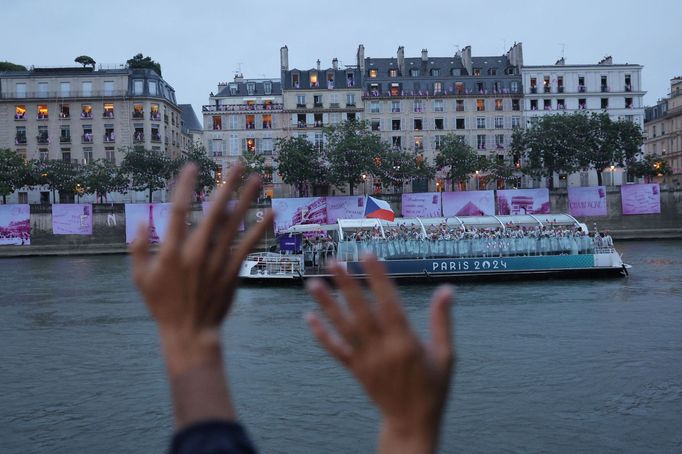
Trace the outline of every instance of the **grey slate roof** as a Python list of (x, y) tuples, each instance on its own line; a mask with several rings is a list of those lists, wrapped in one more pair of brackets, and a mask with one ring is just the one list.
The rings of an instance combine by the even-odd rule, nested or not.
[(179, 107), (181, 109), (182, 131), (184, 133), (188, 133), (194, 130), (202, 130), (203, 128), (196, 115), (191, 104), (180, 104)]
[[(243, 81), (237, 82), (229, 82), (213, 97), (233, 97), (256, 96), (266, 96), (281, 95), (282, 93), (281, 83), (277, 80), (254, 80), (244, 79)], [(266, 94), (264, 88), (264, 83), (268, 81), (271, 82), (272, 86), (271, 93)], [(247, 87), (247, 83), (255, 83), (255, 90), (253, 94), (249, 94)], [(236, 94), (231, 94), (230, 87), (234, 85), (238, 88)]]

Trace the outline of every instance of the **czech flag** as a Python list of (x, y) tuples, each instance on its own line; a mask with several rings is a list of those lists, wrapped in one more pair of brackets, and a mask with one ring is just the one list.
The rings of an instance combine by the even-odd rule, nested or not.
[(388, 202), (381, 200), (375, 198), (367, 195), (367, 200), (365, 205), (364, 218), (375, 218), (382, 219), (388, 221), (394, 221), (395, 215)]

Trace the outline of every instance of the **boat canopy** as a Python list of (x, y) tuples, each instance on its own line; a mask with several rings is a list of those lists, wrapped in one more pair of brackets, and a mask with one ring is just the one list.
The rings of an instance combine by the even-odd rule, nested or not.
[(281, 234), (296, 234), (301, 233), (329, 231), (334, 231), (338, 230), (338, 224), (297, 224), (279, 232)]
[(561, 213), (563, 214), (525, 215), (458, 216), (434, 218), (396, 218), (391, 222), (383, 220), (362, 218), (358, 219), (337, 219), (338, 226), (333, 226), (339, 230), (340, 238), (345, 238), (344, 233), (351, 231), (372, 229), (378, 227), (385, 238), (385, 230), (402, 225), (418, 228), (422, 234), (426, 236), (426, 228), (433, 225), (447, 224), (449, 226), (459, 228), (463, 230), (475, 228), (497, 228), (504, 229), (510, 226), (535, 227), (542, 227), (546, 225), (579, 227), (587, 232), (586, 226), (578, 222), (572, 215)]

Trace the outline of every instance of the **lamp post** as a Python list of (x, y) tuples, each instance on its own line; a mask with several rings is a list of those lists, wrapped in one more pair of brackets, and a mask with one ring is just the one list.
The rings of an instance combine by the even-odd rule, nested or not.
[(479, 180), (479, 170), (477, 170), (475, 171), (476, 185), (475, 190), (479, 190), (480, 189)]
[(363, 184), (363, 191), (365, 196), (367, 194), (366, 189), (366, 184), (367, 176), (366, 174), (362, 174)]

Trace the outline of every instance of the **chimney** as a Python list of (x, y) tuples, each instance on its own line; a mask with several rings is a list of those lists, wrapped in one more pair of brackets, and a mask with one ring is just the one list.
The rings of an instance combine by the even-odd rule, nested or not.
[(397, 52), (397, 62), (399, 73), (401, 76), (405, 75), (405, 65), (404, 52), (404, 48), (403, 46), (399, 46)]
[(339, 69), (338, 68), (338, 60), (337, 58), (333, 58), (332, 63), (332, 68), (335, 70)]
[(235, 73), (234, 80), (234, 82), (238, 83), (243, 81), (244, 78), (242, 73)]
[(462, 64), (466, 71), (467, 71), (467, 75), (473, 75), (473, 65), (471, 55), (471, 46), (465, 46), (461, 51), (461, 56)]
[(520, 69), (523, 65), (523, 58), (522, 43), (515, 43), (509, 50), (506, 55), (509, 60), (510, 64)]
[(365, 45), (361, 44), (358, 46), (357, 57), (357, 65), (362, 75), (364, 76), (365, 66), (365, 51), (364, 46)]
[(319, 59), (317, 59), (316, 63), (316, 67), (317, 71), (320, 71), (321, 63)]
[(282, 47), (281, 46), (280, 51), (281, 71), (288, 71), (289, 69), (288, 54), (288, 48), (286, 45)]
[(562, 58), (561, 58), (555, 62), (555, 65), (558, 66), (564, 66), (565, 64), (565, 60), (563, 56)]
[(428, 60), (428, 50), (426, 49), (422, 49), (421, 54), (421, 59), (423, 62), (427, 62)]
[(602, 65), (612, 65), (612, 56), (606, 56), (597, 64)]

